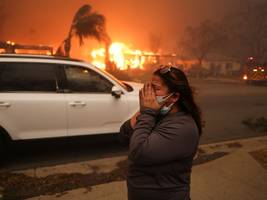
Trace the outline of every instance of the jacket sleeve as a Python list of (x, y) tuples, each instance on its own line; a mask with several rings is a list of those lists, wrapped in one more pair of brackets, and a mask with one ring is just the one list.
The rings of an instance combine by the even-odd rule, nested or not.
[(132, 128), (130, 123), (130, 119), (126, 121), (125, 121), (120, 128), (120, 131), (118, 136), (120, 143), (124, 146), (129, 146), (129, 142), (132, 134), (133, 134), (133, 128)]
[(138, 164), (145, 165), (152, 165), (165, 163), (181, 159), (188, 156), (193, 155), (196, 149), (198, 142), (198, 138), (197, 134), (191, 134), (196, 130), (191, 127), (192, 121), (186, 121), (186, 117), (181, 120), (168, 120), (162, 123), (154, 131), (155, 123), (156, 112), (150, 109), (145, 109), (137, 119), (137, 123), (134, 128), (133, 134), (130, 141), (129, 158), (134, 162)]

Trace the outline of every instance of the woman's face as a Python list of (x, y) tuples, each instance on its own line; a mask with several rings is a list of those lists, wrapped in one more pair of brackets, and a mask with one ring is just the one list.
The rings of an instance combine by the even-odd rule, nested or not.
[[(155, 92), (155, 95), (158, 96), (166, 96), (170, 94), (169, 90), (167, 86), (161, 78), (157, 75), (153, 75), (152, 78), (152, 85)], [(171, 97), (166, 100), (166, 104), (169, 104), (177, 102), (179, 98), (179, 93), (174, 93), (174, 94), (170, 96)]]
[(165, 96), (169, 94), (169, 91), (167, 86), (163, 81), (158, 75), (153, 75), (152, 78), (152, 85), (155, 92), (156, 96)]

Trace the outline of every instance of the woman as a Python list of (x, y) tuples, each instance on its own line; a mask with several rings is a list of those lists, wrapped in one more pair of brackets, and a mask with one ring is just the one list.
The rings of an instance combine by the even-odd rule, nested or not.
[(190, 181), (192, 162), (197, 150), (200, 136), (202, 132), (200, 112), (194, 100), (191, 88), (185, 75), (182, 71), (174, 67), (163, 66), (156, 70), (153, 74), (151, 82), (146, 83), (140, 92), (140, 112), (124, 123), (121, 127), (119, 137), (122, 142), (129, 145), (127, 185), (128, 189), (128, 200), (190, 200)]

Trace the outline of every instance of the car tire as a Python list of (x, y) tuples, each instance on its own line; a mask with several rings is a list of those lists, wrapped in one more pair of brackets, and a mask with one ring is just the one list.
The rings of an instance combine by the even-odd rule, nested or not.
[(0, 155), (2, 156), (4, 153), (5, 148), (5, 144), (2, 136), (0, 134)]
[(1, 158), (5, 158), (6, 157), (7, 145), (7, 141), (5, 135), (2, 131), (4, 130), (0, 129), (0, 156)]

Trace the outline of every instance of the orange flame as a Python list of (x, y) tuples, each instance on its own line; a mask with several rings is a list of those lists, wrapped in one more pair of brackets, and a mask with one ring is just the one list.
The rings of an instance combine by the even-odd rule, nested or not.
[[(149, 55), (153, 55), (153, 53), (151, 52), (147, 52), (139, 50), (133, 50), (129, 48), (126, 44), (118, 42), (115, 42), (110, 45), (109, 51), (110, 57), (110, 61), (116, 64), (117, 68), (121, 70), (125, 70), (129, 68), (138, 68), (143, 69), (143, 68), (146, 61), (145, 55), (146, 57)], [(92, 60), (92, 64), (102, 69), (105, 69), (105, 64), (104, 60), (105, 56), (105, 50), (104, 48), (100, 48), (98, 49), (94, 49), (91, 53)]]

